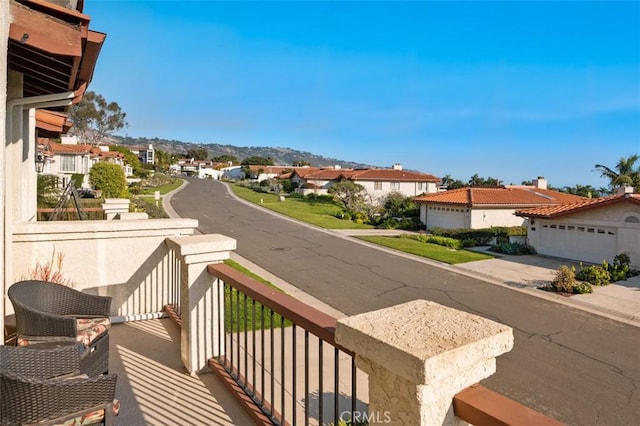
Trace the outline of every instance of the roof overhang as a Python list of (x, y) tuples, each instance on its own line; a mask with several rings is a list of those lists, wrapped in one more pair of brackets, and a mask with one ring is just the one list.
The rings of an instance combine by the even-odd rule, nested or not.
[(67, 133), (72, 126), (72, 124), (68, 119), (67, 115), (60, 112), (38, 109), (36, 112), (36, 128), (39, 128), (39, 137), (51, 137), (48, 135), (53, 135), (53, 137), (58, 137), (58, 135)]
[(528, 218), (551, 219), (601, 208), (621, 203), (628, 203), (640, 205), (640, 196), (637, 194), (621, 194), (599, 199), (594, 199), (594, 201), (589, 203), (578, 203), (561, 206), (556, 210), (547, 207), (525, 209), (514, 212), (516, 216)]
[(79, 93), (73, 103), (79, 102), (93, 76), (95, 65), (106, 35), (88, 29), (90, 18), (79, 11), (63, 7), (45, 0), (10, 0), (10, 21), (7, 62), (8, 69), (23, 73), (23, 97), (27, 97), (73, 91)]

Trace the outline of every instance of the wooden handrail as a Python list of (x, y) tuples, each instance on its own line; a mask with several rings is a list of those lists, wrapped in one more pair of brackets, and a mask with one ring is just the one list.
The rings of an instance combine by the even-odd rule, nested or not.
[[(104, 211), (102, 207), (83, 207), (82, 210), (86, 212), (100, 212)], [(38, 208), (36, 213), (53, 213), (56, 209), (54, 208)], [(72, 207), (68, 207), (70, 208), (63, 208), (58, 211), (65, 212), (77, 212), (77, 209)]]
[(352, 352), (340, 346), (335, 343), (335, 330), (337, 319), (286, 294), (277, 291), (251, 278), (239, 271), (223, 263), (208, 265), (208, 272), (213, 276), (220, 279), (261, 304), (325, 341), (338, 348), (350, 356), (355, 356)]
[(507, 426), (511, 425), (526, 426), (555, 426), (563, 424), (554, 419), (519, 403), (511, 399), (480, 385), (473, 385), (463, 390), (454, 396), (453, 404), (455, 416), (475, 426)]

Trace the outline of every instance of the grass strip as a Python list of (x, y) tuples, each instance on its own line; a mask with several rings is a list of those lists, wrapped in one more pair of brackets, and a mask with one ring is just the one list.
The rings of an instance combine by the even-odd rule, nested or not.
[(178, 188), (183, 185), (185, 181), (182, 179), (174, 178), (170, 183), (162, 185), (157, 187), (151, 188), (145, 188), (141, 191), (140, 195), (151, 196), (155, 196), (155, 191), (159, 191), (160, 195), (164, 195)]
[(430, 243), (424, 243), (416, 240), (394, 236), (359, 236), (358, 238), (365, 241), (408, 253), (449, 264), (453, 264), (469, 262), (494, 258), (494, 256), (467, 250), (457, 250)]
[[(225, 289), (225, 332), (240, 332), (274, 328), (279, 328), (283, 326), (283, 317), (279, 314), (274, 312), (271, 316), (271, 309), (247, 297), (227, 286)], [(231, 259), (226, 259), (224, 263), (253, 279), (262, 283), (278, 292), (285, 294), (281, 289)], [(292, 322), (284, 318), (284, 327), (292, 326)]]
[(260, 193), (248, 188), (235, 184), (229, 184), (235, 195), (243, 199), (252, 203), (295, 219), (326, 229), (374, 229), (373, 225), (363, 224), (359, 224), (349, 220), (343, 220), (334, 216), (342, 210), (340, 206), (334, 202), (318, 200), (311, 200), (299, 198), (286, 198), (282, 202), (279, 196), (271, 193)]

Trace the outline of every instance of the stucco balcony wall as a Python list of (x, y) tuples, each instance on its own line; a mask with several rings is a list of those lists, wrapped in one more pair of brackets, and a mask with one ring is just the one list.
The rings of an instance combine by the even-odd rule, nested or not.
[[(106, 295), (113, 297), (112, 315), (123, 316), (160, 312), (165, 304), (169, 303), (175, 282), (179, 277), (174, 253), (165, 243), (166, 238), (192, 235), (198, 223), (195, 219), (151, 219), (149, 220), (122, 221), (33, 222), (15, 225), (13, 229), (13, 282), (31, 277), (37, 263), (53, 262), (53, 269), (57, 270), (58, 254), (62, 254), (61, 272), (64, 277), (74, 282), (73, 288), (93, 294)], [(12, 307), (7, 305), (8, 313), (12, 313)]]

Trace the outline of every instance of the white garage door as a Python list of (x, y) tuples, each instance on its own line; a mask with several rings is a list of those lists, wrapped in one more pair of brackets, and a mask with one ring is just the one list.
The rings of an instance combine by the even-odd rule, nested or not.
[(555, 225), (551, 224), (537, 228), (540, 231), (537, 250), (541, 254), (582, 261), (593, 263), (600, 263), (604, 260), (611, 262), (616, 254), (617, 242), (616, 229), (611, 229), (585, 226)]

